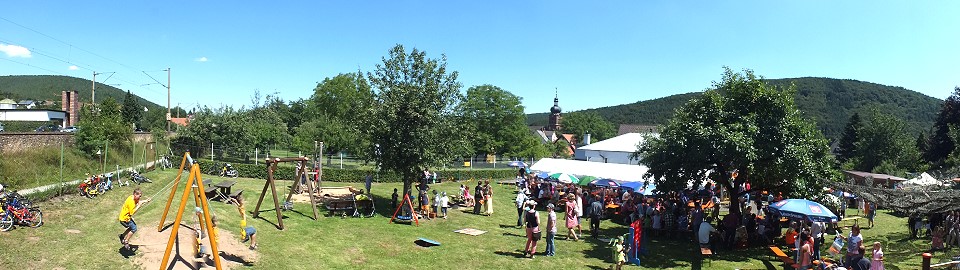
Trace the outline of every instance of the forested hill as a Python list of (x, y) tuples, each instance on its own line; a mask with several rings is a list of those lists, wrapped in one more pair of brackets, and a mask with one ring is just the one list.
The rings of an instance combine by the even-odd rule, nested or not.
[[(767, 79), (768, 84), (786, 86), (793, 82), (797, 87), (796, 101), (800, 110), (810, 119), (814, 120), (827, 138), (838, 139), (850, 116), (855, 112), (861, 112), (861, 116), (872, 107), (879, 107), (883, 112), (891, 114), (903, 120), (915, 135), (922, 131), (928, 134), (943, 101), (902, 87), (889, 86), (854, 80), (825, 78), (806, 77), (802, 78), (774, 79)], [(596, 112), (609, 121), (615, 124), (663, 124), (671, 117), (675, 109), (694, 97), (698, 96), (701, 92), (693, 92), (633, 103), (585, 110)], [(527, 114), (527, 122), (531, 125), (546, 125), (548, 113)], [(544, 104), (543, 108), (548, 109), (553, 104)], [(561, 100), (561, 107), (565, 103)]]
[[(13, 76), (0, 76), (0, 99), (7, 98), (13, 99), (17, 101), (28, 99), (38, 101), (51, 100), (59, 103), (61, 99), (62, 91), (67, 90), (77, 90), (80, 97), (81, 102), (88, 103), (91, 98), (91, 81), (87, 79), (56, 75), (15, 75)], [(111, 97), (118, 102), (122, 102), (127, 92), (113, 86), (97, 83), (97, 87), (96, 98), (98, 103), (103, 101), (106, 97)], [(160, 108), (161, 106), (142, 98), (131, 92), (137, 98), (139, 103), (150, 109)]]

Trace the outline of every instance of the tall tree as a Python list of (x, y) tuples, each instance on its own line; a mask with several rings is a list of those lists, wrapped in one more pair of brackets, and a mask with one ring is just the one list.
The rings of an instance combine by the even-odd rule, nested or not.
[[(811, 121), (803, 118), (795, 105), (793, 88), (782, 89), (768, 85), (747, 69), (742, 75), (725, 68), (722, 81), (714, 85), (717, 90), (709, 90), (682, 106), (662, 129), (658, 137), (649, 136), (635, 154), (646, 165), (650, 168), (646, 176), (655, 181), (659, 190), (682, 190), (691, 180), (695, 187), (710, 179), (737, 196), (736, 187), (749, 179), (753, 189), (779, 191), (793, 197), (806, 197), (822, 193), (822, 180), (837, 176), (831, 167), (834, 161), (829, 152), (827, 141)], [(739, 209), (739, 200), (732, 200), (731, 209)], [(733, 170), (739, 172), (735, 178), (731, 178)]]
[(951, 126), (960, 124), (960, 87), (956, 87), (953, 92), (944, 102), (934, 124), (933, 132), (929, 141), (930, 145), (927, 152), (924, 155), (925, 160), (931, 163), (933, 167), (938, 168), (943, 167), (947, 158), (955, 149), (955, 142), (950, 133)]
[[(853, 159), (855, 169), (862, 171), (903, 175), (903, 172), (917, 170), (920, 157), (915, 145), (912, 141), (904, 122), (891, 115), (883, 113), (878, 109), (874, 108), (868, 116), (864, 124), (859, 130), (859, 139), (855, 142), (857, 151)], [(882, 170), (877, 169), (882, 166)]]
[(123, 121), (129, 124), (140, 124), (141, 117), (144, 111), (144, 107), (140, 105), (140, 104), (136, 97), (132, 95), (128, 89), (125, 96), (123, 101), (122, 114)]
[(501, 154), (510, 152), (515, 154), (521, 152), (520, 146), (524, 138), (531, 137), (529, 129), (525, 125), (525, 116), (523, 112), (524, 108), (521, 104), (521, 98), (499, 87), (487, 84), (468, 88), (465, 99), (459, 105), (458, 111), (462, 112), (464, 124), (469, 127), (471, 145), (474, 149), (474, 153), (483, 154)]
[(926, 153), (928, 152), (929, 147), (929, 143), (928, 138), (925, 133), (921, 131), (916, 140), (915, 144), (918, 151), (921, 156), (921, 157)]
[(326, 78), (315, 87), (314, 92), (306, 102), (303, 111), (305, 121), (301, 127), (295, 129), (298, 147), (313, 150), (313, 141), (319, 140), (324, 142), (325, 148), (324, 153), (331, 155), (343, 151), (369, 158), (372, 147), (366, 132), (361, 132), (362, 126), (358, 119), (363, 119), (370, 113), (370, 109), (373, 103), (373, 93), (366, 79), (359, 72), (339, 74), (331, 78)]
[(75, 147), (84, 152), (92, 155), (96, 152), (98, 148), (102, 149), (108, 141), (114, 146), (122, 145), (128, 142), (132, 131), (128, 123), (123, 120), (121, 109), (121, 105), (116, 102), (112, 97), (107, 97), (97, 106), (95, 111), (85, 108), (81, 111), (80, 121), (78, 125), (79, 128), (75, 136)]
[(456, 120), (459, 116), (455, 108), (462, 98), (459, 92), (461, 85), (457, 80), (458, 72), (448, 71), (445, 55), (438, 59), (428, 58), (425, 52), (414, 49), (408, 54), (402, 45), (398, 44), (389, 51), (389, 56), (382, 59), (382, 63), (376, 65), (375, 71), (366, 73), (370, 83), (376, 91), (371, 113), (367, 118), (367, 126), (372, 142), (379, 146), (379, 154), (373, 157), (383, 169), (396, 172), (402, 176), (404, 184), (404, 192), (409, 193), (414, 182), (422, 170), (443, 164), (459, 154), (457, 150), (466, 140)]
[(595, 111), (588, 111), (584, 112), (574, 112), (566, 114), (563, 119), (562, 126), (562, 132), (568, 134), (573, 134), (576, 142), (583, 142), (583, 135), (590, 133), (592, 141), (599, 141), (611, 138), (617, 135), (617, 129), (613, 124), (606, 120)]
[(862, 127), (860, 115), (855, 112), (850, 118), (844, 129), (838, 144), (837, 157), (838, 161), (844, 162), (853, 157), (856, 153), (856, 147), (855, 143), (859, 140), (859, 129)]

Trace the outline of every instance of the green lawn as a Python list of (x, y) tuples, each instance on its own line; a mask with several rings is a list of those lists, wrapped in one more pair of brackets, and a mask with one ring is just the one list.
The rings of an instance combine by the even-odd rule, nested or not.
[[(313, 221), (309, 204), (295, 204), (295, 212), (284, 212), (286, 230), (281, 231), (273, 227), (275, 216), (272, 211), (260, 214), (266, 219), (251, 219), (250, 224), (258, 227), (260, 260), (250, 268), (259, 269), (455, 269), (600, 269), (609, 267), (609, 252), (605, 242), (592, 239), (578, 242), (557, 240), (557, 257), (538, 256), (534, 259), (520, 258), (525, 238), (522, 230), (513, 226), (516, 222), (513, 187), (496, 187), (495, 215), (487, 217), (452, 209), (450, 219), (424, 220), (417, 226), (389, 223), (389, 198), (394, 188), (400, 188), (400, 183), (376, 183), (373, 188), (379, 215), (372, 218), (346, 218), (322, 216), (319, 221)], [(118, 251), (116, 235), (123, 230), (116, 220), (121, 202), (130, 193), (131, 187), (123, 187), (91, 200), (72, 196), (39, 203), (45, 212), (45, 225), (35, 229), (18, 227), (14, 230), (0, 234), (0, 269), (136, 269), (132, 258), (124, 258)], [(889, 269), (916, 269), (920, 262), (919, 251), (929, 248), (929, 241), (906, 240), (905, 219), (881, 212), (877, 219), (877, 227), (863, 231), (867, 244), (877, 240), (885, 243)], [(690, 240), (652, 239), (641, 267), (627, 267), (635, 269), (688, 269), (701, 267), (695, 264), (695, 246)], [(722, 253), (703, 269), (782, 269), (783, 265), (765, 248), (759, 247), (740, 251)], [(168, 192), (162, 192), (135, 217), (143, 230), (155, 230)], [(234, 206), (213, 201), (213, 213), (219, 216), (222, 230), (237, 231), (238, 217)], [(235, 188), (243, 189), (250, 211), (254, 207), (264, 180), (241, 178)], [(153, 196), (176, 175), (174, 171), (148, 173), (155, 182), (143, 186), (145, 197)], [(604, 220), (602, 225), (604, 237), (625, 233), (622, 226)], [(412, 243), (421, 236), (443, 243), (440, 247), (422, 248)], [(475, 228), (489, 232), (479, 236), (469, 236), (451, 232), (462, 228)], [(434, 188), (455, 194), (460, 183), (443, 183)], [(946, 254), (937, 252), (934, 262), (947, 258)], [(203, 175), (203, 179), (222, 180), (217, 177)], [(542, 252), (546, 244), (542, 240), (538, 248)], [(337, 182), (323, 185), (343, 185)]]

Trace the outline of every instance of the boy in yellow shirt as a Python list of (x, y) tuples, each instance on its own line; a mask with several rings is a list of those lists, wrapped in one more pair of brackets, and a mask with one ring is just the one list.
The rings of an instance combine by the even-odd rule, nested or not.
[(125, 249), (130, 250), (129, 240), (138, 229), (133, 217), (133, 216), (143, 204), (148, 203), (150, 199), (141, 201), (142, 191), (138, 188), (133, 191), (133, 194), (126, 199), (122, 206), (118, 219), (120, 221), (121, 225), (125, 227), (124, 233), (118, 235), (121, 243)]

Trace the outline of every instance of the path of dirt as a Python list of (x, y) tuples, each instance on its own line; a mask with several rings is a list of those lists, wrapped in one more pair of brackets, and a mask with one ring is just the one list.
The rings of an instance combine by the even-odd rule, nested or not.
[[(143, 269), (159, 269), (170, 235), (173, 230), (171, 226), (161, 232), (150, 229), (144, 229), (137, 232), (131, 241), (132, 245), (138, 245), (137, 256), (133, 262)], [(259, 260), (259, 254), (255, 251), (249, 250), (248, 243), (243, 243), (231, 232), (222, 228), (218, 230), (219, 234), (218, 248), (220, 252), (220, 261), (223, 269), (234, 269), (244, 265), (253, 265)], [(171, 253), (171, 260), (173, 262), (178, 250), (176, 245), (179, 244), (179, 255), (192, 264), (201, 260), (194, 258), (194, 246), (195, 232), (191, 226), (181, 225), (178, 231), (178, 238)], [(191, 269), (181, 261), (176, 261), (172, 269)], [(213, 268), (215, 263), (211, 260), (207, 260), (207, 262), (201, 266), (205, 268)]]

